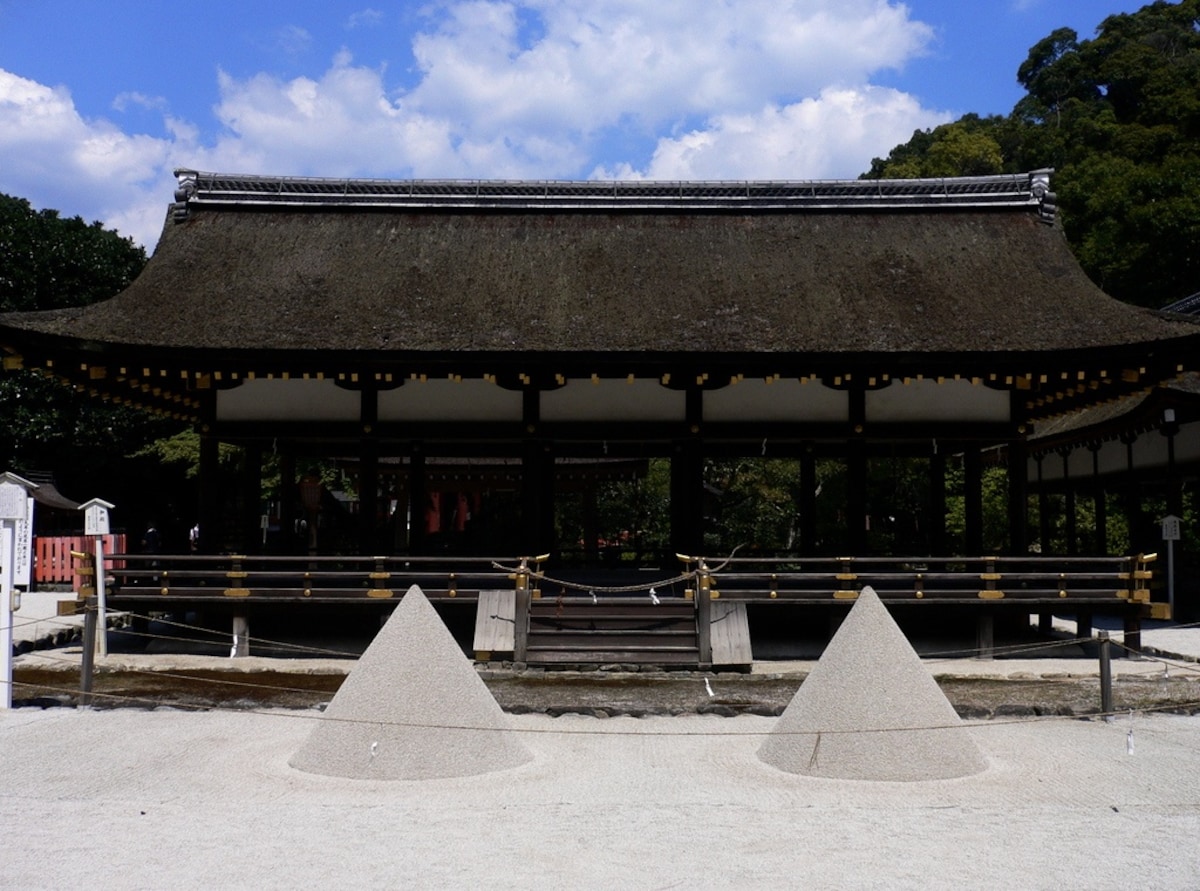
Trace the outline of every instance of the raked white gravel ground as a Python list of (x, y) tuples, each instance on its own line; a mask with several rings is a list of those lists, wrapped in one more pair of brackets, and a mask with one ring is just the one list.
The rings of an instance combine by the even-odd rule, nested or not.
[(1051, 719), (1022, 723), (986, 722), (967, 725), (989, 765), (982, 773), (957, 779), (915, 782), (836, 780), (787, 774), (760, 762), (755, 753), (775, 718), (695, 716), (651, 719), (517, 716), (511, 722), (535, 757), (519, 767), (471, 777), (389, 781), (348, 780), (302, 772), (287, 765), (312, 728), (317, 712), (22, 709), (0, 713), (0, 887), (29, 889), (290, 888), (847, 888), (1196, 889), (1200, 877), (1200, 718), (1164, 716), (1102, 721)]

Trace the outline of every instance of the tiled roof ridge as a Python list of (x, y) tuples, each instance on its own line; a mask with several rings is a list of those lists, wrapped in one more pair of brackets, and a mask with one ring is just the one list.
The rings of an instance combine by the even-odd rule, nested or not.
[(914, 179), (678, 181), (648, 180), (497, 180), (332, 178), (212, 173), (182, 168), (175, 171), (179, 184), (173, 209), (175, 219), (183, 221), (192, 205), (420, 208), (478, 208), (541, 210), (765, 210), (867, 210), (950, 207), (1034, 207), (1046, 222), (1054, 219), (1055, 207), (1048, 168), (1020, 174)]

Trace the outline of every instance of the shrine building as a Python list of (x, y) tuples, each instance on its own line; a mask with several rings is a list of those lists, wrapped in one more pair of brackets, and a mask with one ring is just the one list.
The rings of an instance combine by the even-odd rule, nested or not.
[[(813, 546), (814, 461), (823, 456), (846, 461), (845, 553), (862, 553), (869, 542), (866, 467), (872, 456), (901, 454), (930, 462), (930, 524), (944, 527), (946, 456), (961, 460), (966, 482), (966, 554), (983, 550), (980, 480), (985, 455), (1002, 455), (1010, 467), (1008, 552), (1023, 554), (1030, 536), (1027, 518), (1029, 439), (1039, 424), (1132, 396), (1200, 368), (1200, 329), (1195, 320), (1120, 304), (1090, 282), (1070, 252), (1057, 219), (1049, 172), (947, 179), (788, 182), (396, 181), (229, 175), (182, 170), (157, 249), (137, 281), (111, 300), (84, 307), (0, 315), (5, 366), (41, 369), (98, 398), (187, 419), (201, 435), (200, 525), (204, 551), (255, 547), (259, 507), (252, 495), (232, 518), (227, 506), (238, 496), (213, 484), (220, 442), (285, 456), (284, 468), (305, 454), (352, 460), (359, 478), (358, 553), (423, 553), (428, 545), (424, 523), (388, 526), (389, 510), (416, 517), (430, 500), (432, 469), (465, 465), (512, 483), (512, 504), (487, 528), (530, 555), (553, 549), (555, 490), (575, 467), (613, 462), (617, 474), (650, 457), (670, 459), (670, 546), (688, 555), (703, 548), (704, 462), (711, 457), (758, 456), (798, 458), (803, 474), (799, 551)], [(298, 501), (302, 484), (289, 469), (282, 485)], [(261, 483), (252, 469), (238, 487), (253, 494)], [(480, 553), (496, 550), (484, 535)]]

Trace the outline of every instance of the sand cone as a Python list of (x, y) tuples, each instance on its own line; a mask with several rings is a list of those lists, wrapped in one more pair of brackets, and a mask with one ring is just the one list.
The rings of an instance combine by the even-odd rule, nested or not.
[(343, 683), (305, 743), (290, 760), (292, 766), (306, 772), (359, 779), (419, 779), (475, 775), (514, 767), (532, 759), (531, 753), (511, 731), (509, 721), (420, 588), (413, 585)]
[(872, 588), (866, 587), (811, 673), (798, 690), (757, 753), (762, 761), (786, 772), (833, 778), (901, 781), (940, 779), (971, 775), (984, 769), (987, 763), (956, 712)]

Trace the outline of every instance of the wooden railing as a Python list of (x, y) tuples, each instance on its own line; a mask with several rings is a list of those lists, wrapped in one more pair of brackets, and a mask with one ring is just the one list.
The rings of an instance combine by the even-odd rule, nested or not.
[[(1123, 557), (909, 557), (718, 558), (684, 557), (686, 595), (701, 601), (722, 598), (736, 602), (818, 604), (852, 600), (868, 584), (888, 603), (999, 604), (1027, 603), (1044, 609), (1059, 604), (1066, 610), (1085, 605), (1117, 610), (1142, 605), (1150, 615), (1154, 554)], [(367, 601), (399, 597), (414, 583), (433, 599), (477, 599), (479, 590), (512, 589), (523, 573), (527, 595), (536, 598), (543, 581), (544, 558), (494, 557), (248, 556), (142, 555), (116, 553), (105, 559), (109, 596), (115, 600), (226, 600), (332, 602)]]
[(1155, 553), (1120, 557), (923, 557), (717, 558), (678, 556), (709, 587), (711, 597), (750, 602), (816, 603), (855, 599), (863, 587), (870, 585), (883, 600), (890, 602), (968, 603), (1014, 601), (1046, 603), (1110, 605), (1150, 604)]
[(111, 601), (229, 600), (327, 602), (370, 601), (401, 597), (410, 586), (418, 584), (429, 598), (477, 600), (479, 591), (513, 587), (513, 572), (522, 560), (512, 557), (440, 557), (169, 555), (115, 554), (104, 562)]

